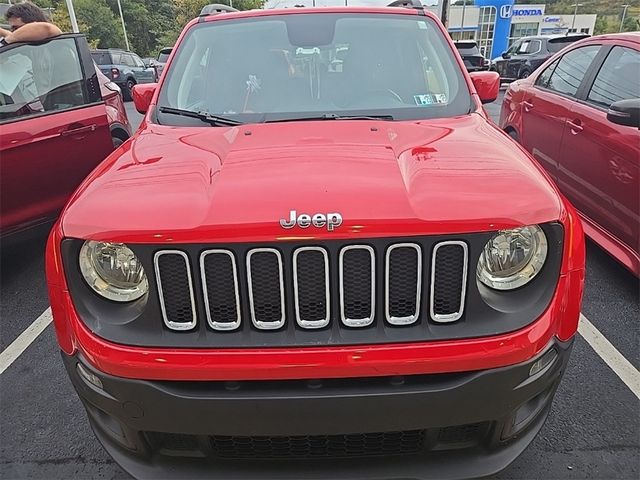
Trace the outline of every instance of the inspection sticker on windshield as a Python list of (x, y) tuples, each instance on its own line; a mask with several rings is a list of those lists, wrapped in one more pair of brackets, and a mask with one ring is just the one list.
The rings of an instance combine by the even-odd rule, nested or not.
[(419, 95), (414, 95), (414, 100), (417, 106), (426, 106), (434, 104), (440, 104), (447, 103), (447, 99), (445, 94), (423, 94)]

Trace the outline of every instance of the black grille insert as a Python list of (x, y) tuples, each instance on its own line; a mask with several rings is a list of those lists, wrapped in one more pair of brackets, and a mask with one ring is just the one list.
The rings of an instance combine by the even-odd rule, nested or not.
[(229, 250), (209, 250), (202, 253), (201, 260), (201, 270), (203, 282), (204, 297), (209, 325), (216, 330), (230, 330), (240, 327), (240, 314), (238, 282), (235, 258)]
[(316, 247), (303, 247), (294, 252), (294, 283), (297, 320), (300, 325), (307, 328), (320, 328), (328, 325), (330, 319), (329, 304), (329, 284), (328, 255), (326, 250)]
[(268, 459), (289, 458), (340, 457), (379, 456), (413, 454), (423, 450), (425, 441), (425, 430), (412, 430), (406, 431), (353, 434), (333, 435), (275, 436), (211, 436), (211, 443), (214, 455), (221, 458), (238, 459)]
[(456, 241), (457, 242), (445, 242), (435, 245), (432, 264), (432, 282), (431, 315), (434, 321), (447, 322), (458, 320), (462, 317), (467, 276), (467, 247), (465, 243)]
[(195, 307), (191, 274), (187, 255), (179, 251), (160, 251), (155, 255), (156, 276), (163, 316), (166, 325), (173, 330), (187, 330), (193, 328), (196, 323)]
[(386, 262), (386, 279), (387, 283), (386, 310), (387, 321), (392, 324), (405, 325), (416, 321), (419, 314), (421, 279), (421, 254), (420, 247), (415, 244), (397, 244), (388, 248)]
[(281, 327), (284, 323), (285, 316), (284, 311), (284, 294), (282, 261), (280, 252), (274, 249), (255, 249), (248, 252), (247, 257), (247, 268), (251, 315), (255, 326), (262, 329), (272, 329)]
[(374, 277), (375, 271), (374, 258), (374, 252), (372, 248), (367, 246), (347, 246), (340, 251), (341, 259), (340, 264), (342, 321), (345, 325), (355, 327), (367, 326), (373, 322), (374, 314), (374, 307), (373, 303), (375, 283)]

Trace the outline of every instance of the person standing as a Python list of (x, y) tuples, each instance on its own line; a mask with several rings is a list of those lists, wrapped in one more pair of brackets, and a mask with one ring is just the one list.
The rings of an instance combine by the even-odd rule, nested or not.
[(30, 2), (25, 2), (12, 5), (7, 11), (5, 16), (12, 30), (8, 30), (0, 28), (0, 46), (7, 44), (19, 42), (43, 40), (55, 36), (60, 35), (62, 32), (58, 27), (48, 21), (43, 11), (37, 6)]

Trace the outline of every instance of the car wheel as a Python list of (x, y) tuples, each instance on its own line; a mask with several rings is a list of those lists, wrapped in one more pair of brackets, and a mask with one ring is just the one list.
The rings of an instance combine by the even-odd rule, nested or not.
[(505, 132), (511, 137), (511, 138), (517, 142), (519, 142), (519, 137), (516, 131), (512, 129), (510, 129)]
[(133, 79), (129, 79), (126, 81), (125, 88), (123, 93), (124, 95), (126, 100), (132, 100), (132, 90), (136, 83)]
[(531, 73), (528, 69), (525, 69), (521, 71), (519, 77), (521, 79), (527, 78)]

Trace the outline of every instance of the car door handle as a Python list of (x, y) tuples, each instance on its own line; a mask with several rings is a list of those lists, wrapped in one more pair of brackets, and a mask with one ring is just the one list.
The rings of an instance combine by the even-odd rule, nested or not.
[(98, 126), (95, 124), (91, 124), (91, 125), (73, 128), (69, 128), (61, 132), (60, 136), (73, 136), (80, 135), (86, 133), (94, 132)]
[(571, 131), (574, 135), (579, 133), (583, 131), (583, 128), (581, 124), (580, 120), (575, 120), (573, 121), (567, 121), (567, 124), (571, 127)]
[(530, 110), (533, 109), (534, 105), (534, 104), (528, 101), (523, 101), (523, 105), (526, 112), (532, 111)]

